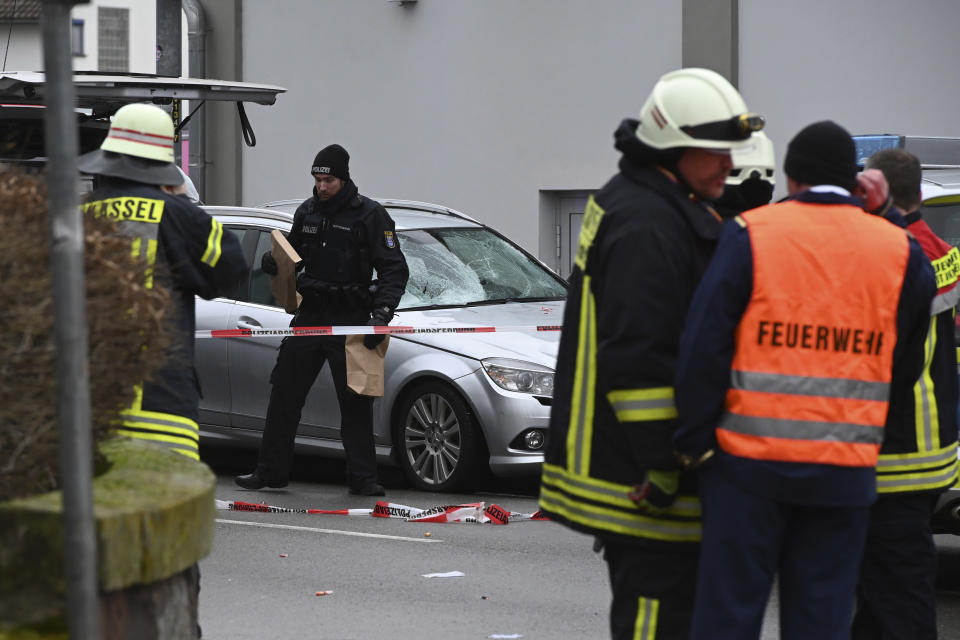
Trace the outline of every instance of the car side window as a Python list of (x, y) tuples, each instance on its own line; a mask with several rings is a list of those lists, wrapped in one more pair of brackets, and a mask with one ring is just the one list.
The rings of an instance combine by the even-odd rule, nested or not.
[(278, 307), (282, 306), (278, 300), (273, 296), (271, 289), (270, 276), (261, 270), (261, 261), (263, 254), (271, 250), (272, 245), (270, 232), (259, 231), (250, 271), (250, 281), (248, 301), (253, 303)]

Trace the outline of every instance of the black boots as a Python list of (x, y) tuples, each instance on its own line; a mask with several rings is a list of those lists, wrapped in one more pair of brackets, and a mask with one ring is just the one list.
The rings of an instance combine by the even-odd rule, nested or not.
[(288, 481), (272, 481), (262, 476), (257, 470), (252, 473), (235, 477), (235, 483), (242, 488), (250, 490), (258, 490), (265, 487), (270, 488), (281, 488), (287, 486)]
[(349, 493), (353, 495), (372, 496), (385, 496), (385, 490), (383, 486), (373, 480), (373, 482), (359, 486), (350, 486)]

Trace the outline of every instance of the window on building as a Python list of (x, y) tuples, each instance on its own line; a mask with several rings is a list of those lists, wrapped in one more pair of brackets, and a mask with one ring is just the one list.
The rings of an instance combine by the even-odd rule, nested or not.
[(85, 55), (84, 46), (84, 20), (80, 19), (73, 19), (71, 30), (72, 52), (73, 56), (81, 56)]
[(98, 7), (98, 69), (102, 71), (119, 72), (129, 72), (129, 9), (123, 8)]

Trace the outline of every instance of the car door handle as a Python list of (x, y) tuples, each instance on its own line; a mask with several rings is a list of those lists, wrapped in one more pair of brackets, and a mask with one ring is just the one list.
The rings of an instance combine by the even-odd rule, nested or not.
[(259, 322), (254, 319), (244, 316), (239, 318), (237, 322), (237, 327), (241, 329), (259, 329), (263, 327)]

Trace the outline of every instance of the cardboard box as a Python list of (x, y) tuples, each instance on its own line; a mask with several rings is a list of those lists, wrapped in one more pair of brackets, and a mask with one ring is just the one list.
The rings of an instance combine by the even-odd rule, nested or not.
[(300, 257), (279, 230), (272, 230), (271, 235), (272, 245), (271, 252), (277, 264), (278, 270), (277, 274), (271, 277), (271, 290), (274, 296), (282, 305), (287, 313), (295, 313), (303, 297), (296, 291), (296, 266), (300, 261)]

